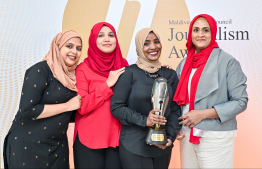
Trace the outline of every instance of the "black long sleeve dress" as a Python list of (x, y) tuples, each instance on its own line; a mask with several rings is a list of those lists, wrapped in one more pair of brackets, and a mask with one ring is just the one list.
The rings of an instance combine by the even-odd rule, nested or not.
[(5, 139), (4, 148), (4, 162), (5, 168), (32, 168), (36, 169), (41, 168), (69, 168), (69, 156), (67, 134), (68, 126), (72, 112), (66, 112), (46, 118), (40, 119), (35, 119), (42, 113), (45, 104), (55, 104), (64, 103), (76, 95), (76, 92), (70, 90), (62, 85), (59, 81), (55, 79), (46, 61), (42, 61), (32, 66), (26, 71), (21, 96), (19, 109), (16, 115), (12, 125)]
[[(146, 125), (147, 117), (149, 113), (153, 108), (151, 102), (151, 93), (154, 81), (154, 78), (148, 76), (145, 71), (139, 68), (135, 64), (125, 68), (125, 72), (121, 75), (115, 86), (114, 90), (114, 94), (111, 100), (111, 112), (122, 124), (120, 139), (121, 144), (129, 151), (134, 154), (145, 157), (159, 157), (171, 153), (172, 145), (163, 150), (154, 145), (150, 145), (146, 144), (145, 139), (149, 129)], [(178, 132), (181, 128), (181, 126), (178, 119), (181, 115), (180, 105), (179, 107), (176, 102), (172, 101), (178, 83), (178, 79), (175, 71), (164, 67), (161, 67), (158, 71), (159, 76), (166, 78), (167, 80), (169, 95), (169, 103), (166, 110), (165, 116), (167, 119), (166, 128), (167, 138), (173, 142), (175, 139)]]

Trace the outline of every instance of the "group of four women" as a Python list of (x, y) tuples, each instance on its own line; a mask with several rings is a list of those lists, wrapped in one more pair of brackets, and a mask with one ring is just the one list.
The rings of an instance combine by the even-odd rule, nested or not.
[[(146, 28), (139, 31), (136, 36), (136, 49), (138, 58), (136, 64), (128, 66), (127, 62), (122, 56), (115, 30), (109, 23), (103, 22), (97, 24), (92, 28), (89, 40), (88, 57), (77, 66), (82, 51), (82, 39), (75, 31), (64, 31), (58, 34), (53, 40), (49, 51), (42, 61), (26, 70), (19, 109), (5, 140), (4, 147), (4, 160), (5, 168), (69, 168), (67, 129), (70, 121), (75, 121), (74, 143), (73, 147), (75, 168), (168, 168), (175, 139), (181, 140), (181, 160), (182, 168), (233, 168), (234, 138), (236, 134), (236, 115), (244, 111), (247, 105), (246, 77), (242, 71), (239, 62), (230, 55), (221, 50), (215, 40), (217, 28), (215, 20), (210, 15), (202, 14), (195, 17), (190, 24), (187, 46), (188, 54), (177, 67), (177, 71), (161, 66), (159, 59), (162, 48), (160, 37), (154, 29)], [(155, 115), (161, 110), (153, 109), (151, 102), (151, 92), (154, 81), (158, 77), (167, 78), (168, 92), (170, 99), (164, 116)], [(144, 142), (149, 127), (156, 124), (165, 125), (168, 142), (164, 145), (151, 145)]]

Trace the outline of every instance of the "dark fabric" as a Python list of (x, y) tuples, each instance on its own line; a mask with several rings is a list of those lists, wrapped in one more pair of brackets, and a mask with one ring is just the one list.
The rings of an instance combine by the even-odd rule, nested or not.
[[(178, 88), (177, 92), (175, 94), (174, 99), (178, 104), (179, 105), (184, 106), (188, 103), (190, 103), (189, 106), (189, 111), (194, 110), (195, 98), (199, 80), (204, 69), (207, 61), (213, 49), (219, 47), (216, 41), (217, 24), (214, 18), (210, 16), (205, 14), (201, 14), (201, 15), (196, 16), (192, 21), (189, 28), (189, 34), (187, 44), (187, 49), (189, 53), (188, 55), (179, 81)], [(199, 53), (195, 53), (195, 49), (196, 50), (191, 38), (192, 34), (192, 28), (194, 23), (199, 17), (203, 17), (207, 19), (207, 21), (209, 24), (212, 37), (209, 45)], [(197, 69), (192, 78), (190, 92), (190, 100), (189, 102), (188, 89), (188, 85), (189, 79), (192, 69), (193, 68), (197, 68)], [(191, 128), (190, 139), (189, 141), (194, 144), (200, 144), (199, 137), (195, 136), (193, 136), (193, 128)]]
[(10, 163), (9, 160), (10, 154), (10, 150), (5, 150), (7, 149), (7, 147), (10, 149), (10, 146), (7, 146), (8, 141), (8, 135), (9, 135), (8, 133), (4, 140), (4, 145), (3, 154), (4, 160), (3, 158), (4, 162), (4, 169), (9, 169), (8, 163)]
[[(114, 27), (110, 24), (106, 22), (102, 22), (95, 24), (92, 29), (89, 38), (89, 43), (88, 54), (87, 52), (88, 57), (83, 61), (86, 62), (88, 66), (91, 70), (99, 75), (106, 77), (109, 75), (110, 71), (119, 69), (123, 67), (128, 66), (128, 62), (122, 56), (116, 33)], [(116, 39), (116, 47), (114, 51), (110, 53), (105, 53), (103, 52), (98, 48), (96, 43), (98, 35), (100, 31), (103, 26), (106, 26), (110, 28), (114, 34)]]
[(69, 157), (67, 135), (68, 126), (72, 112), (65, 112), (51, 117), (35, 120), (42, 113), (45, 104), (49, 104), (64, 103), (76, 95), (76, 92), (72, 91), (65, 87), (58, 81), (54, 77), (45, 60), (34, 65), (27, 70), (25, 74), (19, 108), (12, 125), (6, 138), (6, 143), (4, 149), (6, 151), (4, 156), (5, 162), (9, 161), (7, 165), (11, 168), (60, 168), (62, 169), (69, 168)]
[[(152, 109), (151, 98), (151, 93), (154, 81), (154, 79), (148, 76), (145, 71), (139, 68), (135, 64), (130, 66), (126, 67), (125, 71), (120, 77), (115, 86), (114, 90), (114, 94), (111, 100), (111, 112), (122, 124), (120, 139), (124, 147), (129, 151), (137, 155), (148, 157), (157, 157), (165, 155), (171, 153), (172, 145), (164, 150), (160, 149), (154, 145), (150, 145), (146, 144), (145, 139), (148, 132), (148, 127), (146, 127), (147, 116)], [(167, 120), (166, 128), (167, 138), (174, 141), (178, 132), (181, 128), (178, 119), (181, 115), (180, 107), (176, 103), (172, 101), (177, 86), (178, 80), (177, 76), (175, 71), (164, 67), (161, 67), (157, 73), (161, 76), (167, 79), (169, 95), (169, 103), (166, 110), (165, 116)]]
[(77, 133), (75, 140), (74, 147), (73, 145), (74, 157), (74, 164), (76, 169), (122, 169), (122, 166), (120, 161), (119, 152), (119, 147), (113, 148), (112, 147), (101, 149), (91, 149), (83, 145), (79, 140), (78, 134)]
[(170, 161), (171, 156), (171, 152), (165, 155), (158, 157), (154, 158), (148, 157), (144, 157), (137, 155), (134, 154), (127, 150), (120, 142), (119, 148), (120, 158), (124, 169), (168, 169), (168, 168)]

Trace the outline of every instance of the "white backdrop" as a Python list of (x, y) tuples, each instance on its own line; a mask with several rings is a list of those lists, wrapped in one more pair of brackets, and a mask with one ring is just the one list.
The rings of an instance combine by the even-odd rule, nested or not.
[[(25, 70), (33, 64), (39, 61), (44, 57), (48, 50), (52, 39), (56, 34), (62, 30), (62, 22), (67, 0), (1, 0), (0, 3), (0, 116), (1, 164), (3, 168), (2, 157), (3, 140), (7, 132), (18, 109), (21, 89)], [(238, 117), (239, 128), (237, 144), (246, 145), (251, 145), (235, 150), (235, 153), (243, 153), (243, 155), (239, 155), (237, 160), (246, 160), (247, 153), (253, 156), (250, 161), (246, 161), (246, 165), (240, 166), (244, 168), (254, 163), (258, 163), (261, 156), (262, 147), (259, 141), (262, 137), (257, 135), (262, 127), (261, 121), (262, 117), (260, 105), (262, 101), (262, 91), (261, 87), (262, 81), (262, 0), (219, 0), (215, 1), (205, 0), (185, 0), (191, 19), (195, 16), (201, 13), (206, 13), (211, 15), (218, 21), (226, 21), (231, 20), (231, 24), (224, 24), (218, 23), (218, 27), (221, 27), (222, 33), (226, 30), (227, 38), (229, 38), (229, 32), (234, 30), (234, 40), (219, 40), (217, 42), (222, 49), (231, 54), (240, 62), (244, 71), (248, 78), (248, 86), (249, 102), (247, 111)], [(121, 18), (121, 14), (125, 1), (115, 0), (111, 0), (111, 3), (119, 3), (118, 11), (111, 9), (108, 13), (106, 20), (114, 25), (117, 29)], [(145, 14), (141, 13), (142, 20), (138, 20), (133, 36), (140, 28), (150, 26), (152, 18), (148, 18), (144, 23)], [(131, 65), (136, 60), (135, 47), (133, 41), (130, 46), (127, 59)], [(236, 31), (248, 31), (249, 41), (244, 36), (243, 40), (236, 40)], [(153, 17), (154, 12), (145, 7), (142, 11), (149, 10), (147, 17)], [(155, 3), (159, 0), (151, 0), (151, 7), (154, 8)], [(148, 1), (137, 0), (141, 3), (148, 3)], [(87, 52), (83, 50), (83, 55)], [(252, 165), (258, 167), (259, 165)]]

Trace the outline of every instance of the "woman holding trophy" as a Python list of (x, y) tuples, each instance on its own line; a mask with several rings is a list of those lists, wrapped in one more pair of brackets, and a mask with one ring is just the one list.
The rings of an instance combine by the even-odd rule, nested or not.
[(177, 139), (181, 140), (181, 156), (182, 168), (233, 168), (234, 139), (237, 127), (236, 116), (246, 109), (248, 99), (246, 89), (246, 82), (247, 78), (243, 72), (239, 63), (236, 59), (219, 48), (216, 39), (217, 26), (214, 18), (206, 14), (202, 14), (195, 17), (190, 24), (188, 39), (186, 46), (188, 50), (188, 56), (181, 62), (177, 68), (177, 72), (180, 79), (174, 99), (182, 108), (183, 116), (179, 118), (183, 121), (179, 124), (183, 124), (182, 131), (179, 132)]
[[(121, 76), (117, 82), (114, 89), (114, 94), (111, 101), (111, 112), (122, 124), (119, 147), (120, 157), (123, 168), (147, 168), (151, 169), (158, 168), (168, 168), (170, 160), (172, 147), (177, 134), (181, 127), (178, 120), (181, 115), (180, 108), (176, 103), (172, 101), (178, 83), (178, 79), (175, 71), (161, 66), (159, 59), (162, 47), (158, 33), (154, 30), (150, 28), (144, 28), (137, 33), (136, 38), (136, 49), (138, 57), (136, 64), (126, 67), (125, 71)], [(151, 92), (160, 91), (159, 84), (166, 84), (166, 89), (167, 93), (161, 93), (166, 99), (160, 101), (163, 106), (157, 107), (153, 107), (151, 101), (154, 102), (154, 96), (161, 98), (157, 93), (152, 93), (152, 99), (151, 96)], [(159, 131), (165, 127), (165, 134), (156, 133)], [(154, 85), (154, 89), (152, 90), (153, 85)]]

